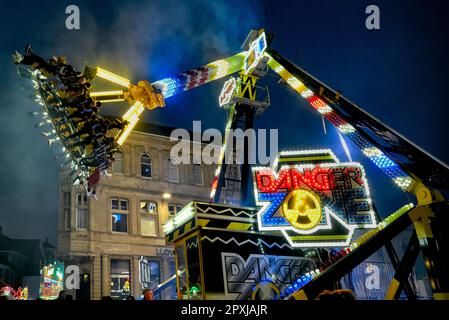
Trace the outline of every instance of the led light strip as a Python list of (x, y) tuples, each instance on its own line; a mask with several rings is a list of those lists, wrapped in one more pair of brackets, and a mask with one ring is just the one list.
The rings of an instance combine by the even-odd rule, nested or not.
[(223, 59), (215, 61), (204, 66), (189, 70), (183, 73), (154, 82), (151, 84), (156, 88), (160, 90), (165, 99), (178, 93), (192, 89), (209, 82), (221, 78), (239, 71), (243, 68), (244, 61), (246, 54), (246, 50), (233, 56)]
[(107, 103), (122, 102), (126, 100), (123, 98), (118, 98), (116, 99), (95, 99), (95, 100), (100, 102), (103, 103)]
[[(257, 192), (261, 189), (260, 181), (255, 177), (255, 173), (265, 171), (274, 177), (275, 182), (276, 180), (284, 181), (280, 176), (285, 173), (286, 169), (296, 168), (301, 172), (306, 168), (313, 168), (316, 166), (309, 164), (285, 165), (278, 168), (277, 165), (273, 168), (265, 167), (256, 167), (252, 168), (254, 188), (253, 187), (256, 201), (256, 205), (261, 207), (257, 213), (258, 229), (267, 231), (280, 230), (286, 239), (292, 247), (329, 247), (348, 246), (352, 238), (355, 229), (375, 228), (378, 226), (375, 214), (371, 207), (370, 189), (368, 185), (364, 168), (359, 164), (351, 162), (345, 163), (340, 163), (336, 157), (336, 163), (322, 163), (318, 166), (322, 169), (331, 168), (336, 166), (356, 166), (361, 170), (363, 182), (369, 207), (365, 215), (370, 220), (362, 221), (351, 220), (346, 223), (337, 213), (332, 210), (333, 203), (326, 198), (328, 197), (323, 197), (324, 205), (324, 217), (325, 225), (321, 224), (310, 230), (298, 230), (284, 219), (277, 217), (273, 217), (274, 212), (279, 208), (280, 204), (285, 200), (286, 192), (276, 192), (278, 189), (268, 190), (264, 193)], [(331, 222), (330, 215), (349, 232), (344, 241), (321, 241), (317, 236), (317, 240), (312, 242), (294, 242), (288, 232), (292, 231), (298, 234), (303, 235), (311, 234), (320, 229), (331, 229)], [(318, 150), (294, 151), (282, 151), (278, 157), (287, 156), (303, 155), (308, 153), (313, 154), (322, 154), (326, 149)], [(328, 153), (332, 156), (335, 157), (334, 153)], [(277, 159), (275, 163), (280, 163)], [(285, 181), (289, 181), (288, 176)], [(297, 185), (294, 189), (298, 189)]]
[(102, 91), (92, 92), (89, 94), (94, 100), (99, 101), (102, 103), (106, 103), (119, 102), (125, 101), (124, 94), (124, 92), (120, 90), (115, 90), (117, 91)]
[(350, 247), (349, 247), (351, 251), (353, 250), (365, 242), (374, 235), (378, 232), (382, 230), (389, 225), (394, 221), (404, 214), (405, 214), (409, 211), (414, 207), (414, 203), (410, 203), (403, 206), (387, 217), (381, 222), (379, 224), (377, 228), (369, 231), (360, 236), (358, 239), (351, 243)]
[[(244, 60), (246, 56), (246, 51), (245, 51), (228, 58), (215, 61), (204, 66), (193, 69), (175, 76), (163, 79), (152, 83), (153, 87), (161, 91), (162, 95), (166, 98), (209, 82), (239, 71), (243, 68)], [(133, 105), (122, 118), (130, 123), (120, 132), (116, 138), (117, 144), (122, 145), (137, 123), (140, 115), (144, 110), (142, 103), (138, 102)], [(124, 101), (124, 91), (114, 91), (92, 92), (89, 96), (104, 103), (108, 103)], [(129, 80), (125, 78), (97, 66), (96, 72), (96, 76), (114, 83), (128, 88), (131, 84)], [(105, 100), (100, 98), (105, 96)]]
[[(383, 220), (376, 229), (371, 230), (367, 232), (362, 235), (347, 248), (339, 251), (337, 260), (333, 260), (331, 264), (339, 260), (345, 256), (365, 242), (377, 233), (386, 227), (401, 216), (411, 210), (415, 206), (411, 203), (406, 205), (405, 205)], [(292, 285), (287, 287), (282, 293), (282, 297), (288, 296), (299, 290), (306, 284), (321, 274), (321, 273), (328, 268), (321, 269), (323, 270), (318, 269), (314, 271), (305, 274), (297, 279)]]
[(234, 104), (229, 111), (228, 119), (226, 124), (224, 141), (220, 151), (219, 157), (217, 162), (217, 166), (214, 177), (212, 181), (212, 183), (210, 195), (210, 200), (212, 201), (216, 193), (216, 192), (218, 185), (218, 181), (222, 166), (225, 154), (229, 133), (231, 127), (235, 112), (235, 104)]
[(125, 93), (121, 90), (118, 90), (114, 91), (102, 91), (90, 92), (89, 96), (90, 95), (92, 97), (112, 96), (121, 96)]
[(96, 76), (124, 87), (129, 87), (131, 83), (130, 80), (127, 79), (111, 72), (104, 69), (100, 67), (97, 67), (97, 69)]
[(122, 131), (121, 130), (116, 138), (118, 145), (122, 145), (133, 129), (137, 123), (139, 119), (139, 117), (145, 109), (145, 108), (142, 103), (138, 101), (133, 104), (127, 112), (123, 116), (123, 120), (125, 120), (129, 122)]
[(363, 136), (351, 125), (337, 114), (334, 111), (329, 105), (308, 88), (298, 79), (294, 76), (278, 62), (265, 52), (265, 56), (269, 57), (268, 65), (273, 70), (295, 90), (303, 97), (319, 112), (343, 134), (349, 138), (373, 163), (392, 179), (394, 183), (404, 190), (408, 189), (413, 180), (410, 176), (406, 173), (391, 159), (371, 143)]
[(192, 203), (193, 202), (191, 202), (172, 218), (167, 221), (167, 223), (163, 225), (163, 230), (165, 235), (167, 235), (172, 232), (177, 228), (181, 226), (186, 222), (193, 218), (195, 215), (195, 209)]

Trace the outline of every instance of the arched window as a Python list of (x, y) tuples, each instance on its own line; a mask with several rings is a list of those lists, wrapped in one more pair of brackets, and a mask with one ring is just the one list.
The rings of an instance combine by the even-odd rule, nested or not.
[(123, 173), (124, 161), (124, 156), (122, 152), (120, 151), (116, 151), (113, 156), (115, 160), (112, 165), (112, 169), (113, 173)]
[(141, 157), (141, 176), (144, 177), (151, 177), (152, 175), (152, 160), (149, 154), (143, 154)]
[(168, 180), (171, 182), (178, 182), (178, 165), (172, 162), (172, 161), (169, 156), (167, 165), (168, 171)]

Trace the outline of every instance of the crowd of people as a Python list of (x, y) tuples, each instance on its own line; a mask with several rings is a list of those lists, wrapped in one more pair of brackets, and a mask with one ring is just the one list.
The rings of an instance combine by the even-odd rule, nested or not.
[[(73, 301), (74, 299), (72, 295), (68, 294), (63, 290), (64, 291), (60, 291), (56, 300), (62, 301)], [(149, 289), (145, 289), (144, 288), (143, 293), (141, 300), (144, 300), (149, 301), (154, 300), (153, 291)], [(114, 299), (110, 296), (103, 296), (100, 301), (114, 301)], [(134, 296), (130, 295), (123, 299), (124, 300), (131, 301), (135, 301), (136, 299)], [(0, 301), (4, 301), (9, 300), (7, 295), (1, 295), (0, 297)], [(41, 300), (43, 299), (39, 297), (35, 299), (37, 300)]]
[(101, 175), (105, 175), (113, 160), (113, 155), (117, 147), (113, 138), (107, 135), (110, 130), (117, 129), (122, 130), (127, 122), (117, 119), (112, 121), (101, 116), (99, 111), (102, 103), (93, 99), (88, 95), (91, 88), (90, 80), (96, 75), (87, 67), (84, 73), (78, 72), (68, 63), (65, 57), (59, 56), (46, 60), (33, 52), (28, 44), (23, 55), (16, 51), (13, 57), (14, 63), (28, 66), (32, 70), (40, 71), (41, 95), (45, 102), (46, 110), (57, 132), (57, 139), (62, 141), (64, 146), (80, 166), (81, 170), (89, 172), (90, 176), (85, 180), (79, 172), (74, 174), (74, 182), (78, 181), (86, 186), (88, 194), (95, 196), (95, 187), (99, 180)]

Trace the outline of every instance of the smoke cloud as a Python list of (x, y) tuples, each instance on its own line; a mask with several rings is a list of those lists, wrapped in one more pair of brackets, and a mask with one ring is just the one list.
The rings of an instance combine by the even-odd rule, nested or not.
[[(45, 57), (64, 54), (74, 66), (81, 69), (86, 65), (93, 66), (98, 65), (134, 80), (147, 79), (151, 81), (225, 57), (238, 51), (248, 31), (263, 25), (263, 9), (258, 1), (178, 1), (157, 0), (153, 1), (78, 1), (74, 3), (66, 1), (48, 1), (16, 3), (8, 8), (4, 8), (0, 14), (2, 37), (0, 60), (0, 122), (0, 149), (2, 153), (0, 160), (0, 223), (5, 234), (15, 237), (49, 239), (56, 243), (58, 200), (58, 164), (53, 156), (59, 152), (55, 146), (49, 149), (46, 141), (34, 127), (38, 119), (30, 117), (26, 112), (39, 110), (39, 106), (26, 97), (34, 93), (28, 80), (19, 78), (10, 57), (15, 49), (22, 51), (27, 42), (31, 43), (33, 51)], [(71, 4), (79, 5), (81, 18), (80, 30), (66, 30), (65, 25), (65, 7)], [(107, 114), (123, 114), (124, 105), (111, 106)], [(156, 114), (151, 120), (160, 120)]]

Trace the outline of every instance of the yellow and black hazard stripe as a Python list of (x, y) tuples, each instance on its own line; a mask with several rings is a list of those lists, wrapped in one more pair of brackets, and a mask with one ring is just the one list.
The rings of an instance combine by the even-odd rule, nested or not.
[(250, 75), (246, 75), (242, 73), (241, 75), (240, 82), (241, 87), (239, 95), (241, 97), (247, 98), (251, 100), (256, 100), (256, 85), (258, 78), (255, 76)]
[(165, 236), (166, 243), (168, 244), (172, 243), (179, 238), (186, 234), (194, 228), (196, 227), (196, 222), (194, 218), (176, 229)]
[(314, 165), (322, 163), (336, 163), (335, 159), (332, 154), (323, 150), (323, 152), (310, 154), (283, 155), (281, 154), (278, 161), (280, 165), (301, 164), (305, 165), (308, 164), (312, 164)]
[(198, 225), (204, 228), (214, 229), (216, 230), (218, 229), (230, 231), (231, 230), (237, 232), (250, 231), (254, 228), (254, 224), (250, 222), (239, 221), (235, 221), (220, 219), (214, 219), (199, 217), (198, 220)]

